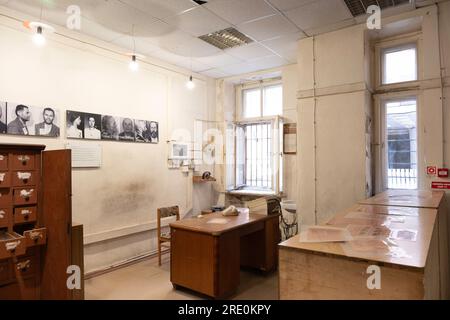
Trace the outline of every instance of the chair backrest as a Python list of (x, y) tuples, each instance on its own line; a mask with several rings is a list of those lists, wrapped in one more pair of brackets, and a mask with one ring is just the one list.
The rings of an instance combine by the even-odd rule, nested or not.
[(176, 217), (176, 220), (180, 220), (179, 206), (174, 206), (172, 207), (158, 208), (157, 211), (157, 221), (158, 235), (162, 234), (161, 233), (161, 219), (168, 218), (174, 216)]
[(276, 197), (271, 197), (266, 199), (267, 201), (267, 205), (268, 215), (275, 214), (281, 214), (281, 204), (280, 200)]

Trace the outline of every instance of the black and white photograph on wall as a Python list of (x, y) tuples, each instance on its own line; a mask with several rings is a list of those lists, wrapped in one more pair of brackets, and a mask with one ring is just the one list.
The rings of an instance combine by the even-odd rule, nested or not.
[(134, 142), (135, 140), (134, 120), (129, 118), (120, 118), (119, 129), (120, 133), (119, 134), (119, 140), (122, 141), (127, 141)]
[(149, 137), (149, 142), (152, 143), (159, 143), (159, 126), (158, 122), (151, 121), (149, 125), (150, 132)]
[(7, 127), (6, 122), (7, 124), (6, 117), (7, 116), (6, 107), (7, 103), (5, 102), (1, 102), (0, 100), (0, 134), (6, 134), (7, 130)]
[(83, 137), (84, 123), (83, 124), (84, 113), (81, 112), (71, 111), (68, 110), (66, 113), (66, 134), (67, 138), (76, 139), (82, 139)]
[(37, 123), (35, 125), (34, 131), (36, 136), (56, 137), (60, 137), (60, 124), (59, 126), (60, 120), (59, 111), (50, 107), (40, 108), (39, 113), (37, 109), (33, 116), (37, 119)]
[(135, 141), (144, 143), (149, 142), (148, 138), (149, 134), (149, 129), (148, 131), (147, 125), (148, 121), (142, 120), (135, 120)]
[(13, 135), (17, 135), (28, 136), (35, 135), (35, 118), (36, 114), (40, 113), (39, 109), (26, 104), (8, 103), (7, 108), (7, 120), (8, 118), (7, 127), (7, 133)]
[(115, 117), (107, 115), (102, 115), (101, 134), (102, 141), (103, 140), (118, 140), (119, 138), (119, 127), (118, 123), (120, 122), (120, 118)]
[(84, 139), (91, 140), (101, 140), (101, 121), (102, 117), (100, 114), (84, 113), (84, 136), (83, 134)]

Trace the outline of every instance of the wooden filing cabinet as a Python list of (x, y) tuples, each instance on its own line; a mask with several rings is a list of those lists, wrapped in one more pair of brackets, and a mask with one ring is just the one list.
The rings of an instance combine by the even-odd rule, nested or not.
[(71, 299), (72, 295), (66, 284), (67, 276), (67, 267), (72, 264), (71, 251), (71, 159), (70, 150), (44, 151), (45, 146), (39, 145), (22, 145), (2, 144), (0, 148), (0, 299)]

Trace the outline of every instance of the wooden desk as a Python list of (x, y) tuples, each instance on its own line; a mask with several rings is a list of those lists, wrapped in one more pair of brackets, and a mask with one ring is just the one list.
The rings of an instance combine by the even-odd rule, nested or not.
[[(349, 225), (368, 225), (381, 228), (386, 222), (390, 221), (389, 229), (410, 229), (417, 230), (417, 241), (394, 240), (397, 245), (389, 244), (388, 235), (379, 238), (383, 241), (374, 242), (372, 248), (367, 241), (365, 248), (353, 246), (348, 243), (300, 243), (300, 236), (294, 237), (280, 244), (279, 249), (280, 299), (436, 299), (440, 299), (439, 284), (439, 257), (438, 250), (437, 213), (436, 209), (414, 208), (407, 208), (406, 216), (397, 216), (402, 208), (397, 207), (357, 205), (340, 213), (328, 221), (328, 225), (339, 227), (345, 227)], [(381, 273), (381, 290), (370, 290), (367, 286), (367, 268), (372, 265), (379, 266)], [(389, 220), (393, 217), (401, 217), (403, 222), (393, 222)], [(353, 218), (355, 212), (366, 219), (349, 218), (349, 213)], [(388, 245), (382, 245), (384, 240)]]
[[(242, 209), (239, 216), (224, 217), (221, 213), (214, 213), (202, 218), (196, 218), (178, 221), (170, 224), (172, 234), (171, 243), (171, 281), (175, 288), (179, 286), (191, 289), (214, 298), (225, 298), (235, 293), (239, 285), (240, 266), (251, 267), (267, 272), (276, 269), (278, 258), (277, 245), (280, 241), (279, 215), (266, 216), (262, 215), (249, 214), (247, 209)], [(215, 223), (223, 220), (224, 224)]]
[(441, 285), (441, 295), (442, 299), (450, 299), (450, 251), (449, 240), (450, 220), (448, 217), (448, 209), (445, 196), (445, 192), (441, 191), (417, 190), (389, 190), (373, 197), (359, 202), (361, 204), (389, 206), (415, 207), (418, 208), (429, 208), (436, 209), (438, 212), (437, 222), (438, 226), (439, 257)]

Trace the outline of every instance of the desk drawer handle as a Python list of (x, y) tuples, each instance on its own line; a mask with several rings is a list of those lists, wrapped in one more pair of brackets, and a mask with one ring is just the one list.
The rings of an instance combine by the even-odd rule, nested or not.
[(4, 155), (0, 155), (0, 161), (4, 161), (5, 160), (5, 156)]
[(9, 242), (5, 244), (6, 250), (12, 253), (14, 253), (17, 247), (20, 245), (21, 241), (19, 239), (18, 241), (10, 242)]
[(17, 270), (22, 271), (22, 272), (26, 271), (30, 268), (31, 264), (31, 261), (29, 260), (25, 260), (27, 261), (17, 263)]
[(0, 182), (4, 182), (6, 174), (7, 173), (0, 173)]
[(4, 219), (5, 218), (6, 212), (2, 210), (0, 210), (0, 219)]

